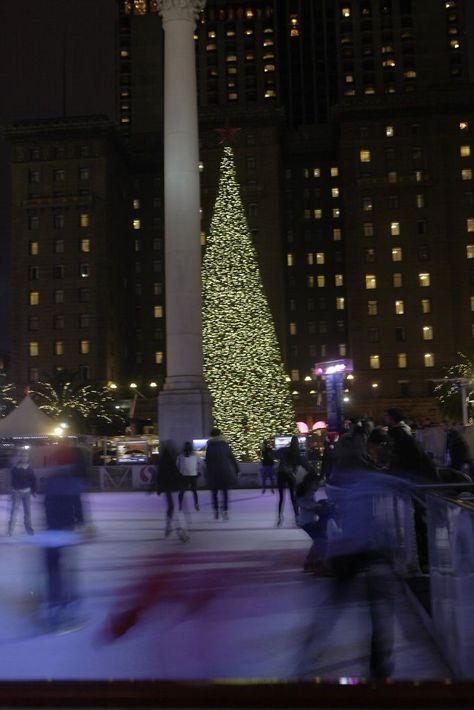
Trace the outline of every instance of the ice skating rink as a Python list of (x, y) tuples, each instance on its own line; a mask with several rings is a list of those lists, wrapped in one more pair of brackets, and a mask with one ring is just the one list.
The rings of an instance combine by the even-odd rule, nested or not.
[[(231, 491), (230, 520), (213, 520), (209, 491), (200, 491), (200, 511), (187, 513), (190, 542), (182, 543), (176, 533), (164, 538), (165, 503), (162, 497), (140, 493), (96, 493), (84, 495), (84, 505), (95, 531), (94, 540), (75, 548), (82, 602), (78, 627), (52, 632), (42, 622), (44, 580), (42, 550), (36, 541), (41, 536), (27, 537), (20, 516), (13, 539), (6, 536), (9, 501), (5, 496), (0, 499), (0, 558), (0, 680), (29, 679), (129, 680), (150, 679), (295, 679), (303, 677), (346, 678), (367, 676), (369, 655), (368, 612), (359, 599), (331, 610), (331, 580), (303, 574), (302, 567), (309, 541), (304, 532), (295, 527), (287, 500), (283, 527), (276, 528), (276, 495), (255, 490)], [(400, 586), (396, 593), (394, 679), (441, 680), (450, 673)], [(33, 503), (34, 530), (40, 532), (44, 513), (40, 496)], [(335, 617), (329, 633), (317, 633), (327, 612)]]

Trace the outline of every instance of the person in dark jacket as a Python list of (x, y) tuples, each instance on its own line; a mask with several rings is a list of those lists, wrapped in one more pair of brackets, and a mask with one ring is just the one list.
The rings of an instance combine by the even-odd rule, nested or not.
[(24, 525), (26, 532), (30, 535), (34, 534), (31, 518), (31, 496), (36, 494), (36, 481), (33, 469), (30, 467), (28, 452), (25, 450), (20, 453), (18, 461), (11, 471), (11, 508), (8, 526), (8, 536), (13, 535), (17, 513), (21, 503), (23, 505)]
[(78, 613), (80, 602), (74, 549), (83, 539), (80, 531), (84, 526), (84, 515), (81, 497), (85, 470), (83, 457), (78, 447), (62, 446), (55, 452), (45, 486), (44, 504), (46, 531), (42, 533), (42, 541), (45, 559), (47, 584), (47, 622), (52, 630), (72, 630), (79, 626)]
[(299, 466), (303, 467), (309, 474), (314, 472), (308, 461), (301, 455), (298, 438), (296, 435), (291, 437), (289, 445), (277, 451), (277, 456), (279, 463), (277, 474), (277, 482), (279, 495), (278, 506), (277, 526), (281, 526), (283, 522), (283, 514), (284, 494), (285, 488), (288, 488), (296, 522), (298, 512), (295, 491), (297, 480), (297, 470)]
[(464, 437), (460, 431), (453, 426), (448, 426), (446, 433), (446, 451), (449, 456), (449, 461), (451, 468), (459, 471), (463, 470), (464, 466), (468, 467), (471, 461), (471, 457), (469, 447)]
[[(160, 445), (160, 452), (157, 466), (156, 487), (156, 491), (158, 495), (164, 492), (167, 503), (165, 537), (170, 536), (173, 530), (173, 522), (175, 507), (173, 493), (181, 492), (183, 488), (183, 478), (179, 471), (176, 463), (179, 453), (179, 449), (176, 443), (171, 440), (165, 440)], [(176, 528), (179, 537), (183, 542), (187, 542), (189, 537), (182, 518), (178, 515)]]
[(275, 483), (274, 469), (275, 457), (273, 449), (270, 442), (268, 440), (264, 440), (261, 453), (261, 463), (260, 470), (262, 482), (262, 494), (265, 494), (267, 486), (267, 482), (270, 481), (271, 493), (274, 493)]
[(222, 506), (221, 506), (222, 518), (227, 521), (228, 517), (229, 498), (228, 493), (229, 488), (234, 484), (237, 479), (239, 471), (237, 462), (227, 441), (222, 437), (221, 432), (218, 428), (213, 428), (210, 433), (210, 437), (207, 442), (205, 460), (207, 481), (212, 493), (212, 503), (215, 519), (219, 519), (219, 491), (221, 491)]

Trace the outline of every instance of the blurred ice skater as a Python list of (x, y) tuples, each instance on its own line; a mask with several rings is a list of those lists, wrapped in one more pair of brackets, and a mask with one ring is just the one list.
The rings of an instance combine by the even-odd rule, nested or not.
[(29, 463), (29, 455), (26, 449), (19, 452), (18, 460), (11, 470), (11, 505), (10, 516), (8, 526), (8, 535), (12, 537), (19, 507), (22, 503), (24, 518), (24, 525), (26, 532), (30, 535), (34, 534), (31, 517), (31, 495), (36, 496), (36, 481), (33, 469)]

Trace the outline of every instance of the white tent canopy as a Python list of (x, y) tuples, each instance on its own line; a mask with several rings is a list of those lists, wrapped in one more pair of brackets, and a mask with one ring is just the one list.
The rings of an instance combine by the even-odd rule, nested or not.
[(52, 435), (55, 427), (55, 421), (39, 409), (29, 395), (26, 395), (20, 404), (7, 416), (0, 420), (0, 438), (16, 437), (23, 438)]

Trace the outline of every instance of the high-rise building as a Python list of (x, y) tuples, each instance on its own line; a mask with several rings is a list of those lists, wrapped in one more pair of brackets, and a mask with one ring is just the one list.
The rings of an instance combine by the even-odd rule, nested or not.
[[(463, 0), (208, 0), (195, 31), (200, 127), (202, 242), (204, 246), (217, 188), (220, 148), (215, 129), (227, 124), (239, 129), (234, 144), (238, 180), (260, 263), (261, 272), (287, 366), (298, 414), (302, 419), (318, 416), (320, 385), (312, 370), (316, 362), (345, 358), (353, 359), (352, 409), (377, 414), (390, 402), (398, 401), (415, 415), (433, 408), (432, 385), (461, 350), (470, 351), (474, 335), (474, 210), (471, 136), (474, 129), (472, 86), (474, 70), (474, 7)], [(128, 201), (131, 253), (127, 374), (141, 381), (163, 381), (166, 308), (163, 284), (162, 121), (163, 36), (158, 0), (119, 0), (117, 75), (118, 129), (128, 148), (131, 185)]]

